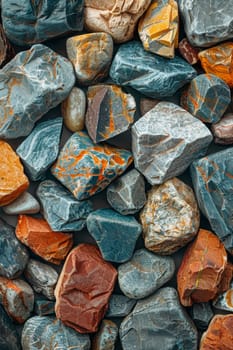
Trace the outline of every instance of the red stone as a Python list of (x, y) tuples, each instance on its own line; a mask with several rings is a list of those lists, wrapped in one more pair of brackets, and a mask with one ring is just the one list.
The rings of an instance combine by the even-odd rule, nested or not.
[(222, 275), (222, 277), (219, 285), (218, 286), (218, 294), (220, 294), (226, 291), (230, 288), (230, 284), (233, 276), (233, 266), (232, 264), (228, 262), (224, 271)]
[(179, 42), (179, 51), (182, 56), (189, 64), (193, 65), (197, 63), (199, 59), (198, 54), (200, 50), (199, 49), (194, 47), (190, 44), (186, 38), (185, 38)]

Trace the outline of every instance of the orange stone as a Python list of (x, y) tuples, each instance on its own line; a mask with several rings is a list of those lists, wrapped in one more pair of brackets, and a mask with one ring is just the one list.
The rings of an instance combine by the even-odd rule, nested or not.
[(4, 206), (12, 202), (24, 192), (28, 188), (29, 184), (28, 178), (24, 173), (24, 169), (21, 163), (19, 158), (15, 152), (7, 142), (0, 140), (0, 152), (1, 156), (0, 169), (0, 206)]
[(34, 253), (46, 260), (52, 263), (56, 264), (60, 264), (65, 258), (69, 252), (72, 247), (73, 243), (73, 238), (71, 234), (67, 234), (60, 232), (53, 232), (47, 222), (43, 219), (39, 219), (26, 215), (19, 215), (18, 221), (16, 229), (16, 235), (19, 240), (24, 244), (30, 248)]

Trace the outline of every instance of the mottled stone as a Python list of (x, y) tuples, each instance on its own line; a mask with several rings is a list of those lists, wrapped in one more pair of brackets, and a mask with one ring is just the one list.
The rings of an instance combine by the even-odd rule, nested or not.
[(220, 310), (224, 310), (229, 312), (233, 312), (233, 281), (232, 281), (228, 290), (218, 296), (214, 299), (212, 303), (214, 307)]
[(83, 90), (79, 88), (75, 87), (74, 86), (68, 97), (62, 102), (61, 109), (62, 114), (64, 121), (64, 123), (68, 130), (74, 132), (83, 130), (84, 126), (84, 120), (86, 108), (86, 96)]
[(6, 206), (2, 208), (5, 213), (9, 215), (28, 214), (34, 214), (39, 212), (40, 210), (40, 205), (39, 203), (34, 196), (32, 196), (29, 192), (25, 191), (16, 199), (12, 202)]
[(16, 229), (16, 235), (19, 240), (28, 247), (37, 255), (50, 262), (55, 264), (59, 264), (63, 261), (70, 250), (73, 244), (73, 240), (72, 235), (59, 232), (54, 232), (45, 220), (36, 218), (26, 215), (19, 215), (17, 224)]
[(113, 137), (127, 130), (134, 121), (134, 116), (136, 109), (136, 103), (134, 97), (130, 94), (124, 93), (122, 89), (115, 85), (94, 85), (96, 86), (89, 87), (87, 95), (88, 99), (88, 107), (85, 119), (85, 125), (89, 135), (95, 143), (103, 141)]
[(217, 143), (222, 144), (224, 145), (233, 144), (233, 113), (226, 113), (221, 119), (220, 121), (216, 123), (211, 125), (211, 130), (214, 136), (214, 142)]
[(149, 183), (153, 185), (162, 183), (169, 179), (181, 174), (185, 171), (192, 161), (199, 158), (205, 154), (208, 146), (212, 140), (212, 135), (207, 127), (203, 123), (179, 106), (169, 102), (159, 102), (152, 110), (147, 113), (134, 124), (132, 128), (132, 147), (134, 158), (135, 167), (145, 176)]
[(124, 216), (111, 209), (100, 209), (95, 211), (90, 214), (87, 219), (87, 228), (89, 232), (95, 240), (100, 250), (104, 260), (119, 263), (125, 262), (131, 258), (138, 238), (141, 232), (141, 226), (133, 216)]
[(97, 332), (99, 323), (103, 318), (108, 306), (108, 302), (113, 290), (117, 275), (116, 269), (109, 263), (104, 261), (97, 247), (89, 244), (80, 244), (71, 251), (66, 260), (61, 273), (55, 290), (56, 302), (55, 310), (57, 318), (61, 319), (63, 323), (81, 333)]
[(136, 300), (128, 298), (129, 297), (119, 294), (112, 294), (111, 299), (110, 297), (108, 309), (105, 316), (108, 317), (123, 317), (128, 315), (131, 311), (134, 306), (135, 306)]
[(199, 330), (203, 330), (207, 329), (209, 323), (213, 317), (214, 315), (213, 311), (211, 307), (210, 303), (206, 302), (207, 303), (197, 303), (193, 304), (191, 309), (190, 311), (191, 317), (195, 324)]
[(66, 232), (73, 231), (80, 231), (85, 227), (86, 223), (86, 219), (88, 215), (92, 210), (92, 205), (90, 201), (78, 201), (68, 190), (58, 183), (51, 180), (46, 180), (41, 182), (36, 192), (39, 199), (41, 203), (44, 218), (46, 219), (50, 226), (54, 231), (62, 231)]
[(178, 47), (181, 55), (188, 63), (192, 65), (196, 64), (199, 60), (198, 54), (200, 50), (197, 48), (192, 46), (186, 38), (183, 38), (179, 43)]
[(13, 48), (7, 38), (3, 29), (2, 25), (0, 25), (0, 67), (4, 66), (10, 59), (14, 57), (15, 53)]
[(15, 326), (2, 307), (0, 305), (0, 327), (1, 331), (0, 336), (0, 349), (5, 350), (21, 350), (20, 341), (19, 336), (16, 330)]
[(101, 324), (97, 334), (95, 336), (93, 340), (92, 346), (92, 350), (114, 350), (115, 348), (115, 343), (117, 338), (118, 332), (118, 327), (115, 323), (110, 320), (106, 320), (104, 319)]
[(55, 314), (55, 302), (50, 300), (44, 299), (36, 299), (34, 305), (34, 311), (36, 314), (40, 316), (44, 316), (48, 315)]
[(171, 61), (159, 56), (144, 50), (140, 42), (133, 41), (128, 43), (121, 45), (116, 54), (113, 60), (110, 71), (110, 76), (115, 84), (131, 87), (143, 94), (149, 97), (157, 99), (162, 99), (162, 98), (174, 95), (176, 91), (189, 82), (196, 76), (196, 71), (185, 61), (176, 55)]
[(153, 295), (145, 299), (138, 301), (132, 313), (125, 318), (121, 324), (120, 329), (120, 337), (123, 350), (165, 350), (178, 349), (197, 350), (197, 332), (193, 323), (181, 306), (179, 302), (176, 290), (170, 287), (166, 288), (162, 288)]
[(140, 100), (140, 111), (142, 116), (152, 109), (154, 107), (160, 102), (159, 100), (151, 99), (143, 97)]
[(96, 145), (90, 139), (85, 132), (76, 132), (67, 141), (60, 153), (57, 161), (52, 168), (52, 173), (63, 185), (69, 189), (78, 200), (85, 199), (105, 189), (117, 176), (121, 175), (132, 162), (132, 156), (129, 151), (112, 147), (106, 144)]
[(0, 84), (1, 93), (0, 100), (0, 137), (10, 139), (28, 135), (31, 131), (36, 121), (51, 109), (55, 107), (59, 104), (67, 97), (75, 82), (75, 78), (72, 65), (66, 58), (56, 53), (46, 46), (40, 44), (32, 46), (29, 50), (18, 53), (8, 64), (3, 67), (1, 71)]
[(55, 118), (38, 124), (26, 139), (19, 146), (16, 151), (24, 165), (27, 172), (31, 180), (35, 181), (46, 178), (45, 177), (46, 172), (56, 159), (58, 155), (59, 151), (59, 146), (62, 128), (63, 118)]

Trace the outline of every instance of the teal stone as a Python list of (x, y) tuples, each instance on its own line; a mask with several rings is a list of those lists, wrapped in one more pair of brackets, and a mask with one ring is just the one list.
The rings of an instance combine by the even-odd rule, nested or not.
[(136, 41), (132, 41), (120, 46), (113, 60), (110, 70), (110, 77), (112, 78), (113, 82), (121, 86), (126, 86), (131, 87), (143, 94), (149, 97), (161, 99), (175, 94), (177, 90), (193, 79), (197, 74), (193, 67), (176, 55), (172, 61), (149, 52), (145, 51), (141, 43)]
[(93, 340), (92, 347), (93, 350), (113, 350), (115, 349), (115, 345), (118, 333), (118, 327), (115, 323), (110, 320), (108, 320), (104, 319), (101, 324), (100, 327)]
[(34, 303), (34, 310), (36, 314), (40, 316), (44, 316), (48, 315), (55, 314), (55, 302), (50, 300), (45, 299), (41, 299), (37, 298)]
[(0, 307), (0, 331), (1, 329), (0, 336), (0, 349), (3, 350), (19, 350), (21, 349), (19, 336), (16, 330), (15, 326), (11, 320), (2, 307), (1, 305)]
[(108, 317), (123, 317), (127, 316), (135, 305), (136, 304), (136, 300), (127, 297), (127, 296), (119, 294), (112, 294), (111, 299), (110, 297), (108, 309), (105, 316)]

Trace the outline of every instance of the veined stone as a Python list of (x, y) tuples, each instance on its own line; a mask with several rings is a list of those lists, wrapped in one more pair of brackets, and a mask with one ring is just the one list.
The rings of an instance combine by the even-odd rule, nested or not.
[(115, 348), (115, 343), (117, 338), (118, 332), (118, 327), (115, 323), (110, 320), (106, 320), (104, 319), (101, 324), (99, 329), (93, 340), (92, 346), (92, 350), (114, 350)]
[(214, 142), (216, 143), (228, 145), (233, 143), (233, 113), (226, 113), (221, 119), (220, 121), (216, 123), (211, 125), (211, 130), (214, 136)]
[(209, 323), (213, 317), (214, 315), (213, 311), (209, 302), (204, 302), (206, 303), (197, 303), (193, 304), (191, 309), (190, 311), (191, 317), (195, 324), (199, 330), (203, 330), (207, 329)]
[(16, 199), (12, 202), (6, 206), (2, 208), (5, 213), (9, 215), (28, 214), (34, 214), (39, 212), (40, 210), (40, 205), (39, 203), (34, 196), (32, 196), (29, 192), (25, 191)]
[(55, 314), (55, 301), (53, 301), (45, 299), (36, 299), (34, 305), (34, 311), (36, 314), (40, 316), (44, 316), (48, 315)]
[(112, 294), (112, 295), (109, 301), (108, 309), (105, 316), (108, 317), (123, 317), (128, 315), (131, 311), (134, 306), (135, 306), (136, 300), (128, 298), (127, 296), (119, 294)]
[(74, 132), (83, 130), (84, 126), (84, 120), (86, 108), (86, 96), (83, 90), (79, 88), (75, 87), (74, 86), (68, 97), (62, 103), (61, 110), (64, 121), (64, 123), (68, 130)]
[(0, 305), (0, 327), (1, 331), (0, 336), (0, 348), (6, 350), (21, 350), (19, 335), (18, 334), (15, 326), (2, 307)]
[(188, 63), (192, 65), (196, 64), (199, 60), (198, 54), (200, 50), (197, 48), (192, 46), (186, 38), (183, 38), (179, 43), (178, 48), (179, 46), (179, 51), (182, 56)]
[(0, 25), (0, 67), (4, 66), (10, 59), (14, 57), (15, 53), (14, 49), (13, 48), (8, 40), (4, 31), (2, 25)]

